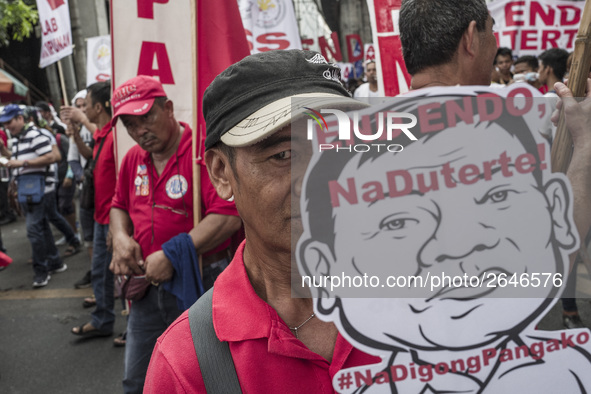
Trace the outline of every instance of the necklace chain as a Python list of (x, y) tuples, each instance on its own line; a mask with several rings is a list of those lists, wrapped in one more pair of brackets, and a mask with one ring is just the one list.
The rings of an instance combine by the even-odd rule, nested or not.
[(299, 326), (295, 327), (290, 327), (289, 329), (294, 332), (295, 336), (299, 339), (298, 334), (298, 330), (307, 323), (313, 318), (315, 317), (315, 313), (311, 313), (313, 314), (309, 317), (302, 323)]

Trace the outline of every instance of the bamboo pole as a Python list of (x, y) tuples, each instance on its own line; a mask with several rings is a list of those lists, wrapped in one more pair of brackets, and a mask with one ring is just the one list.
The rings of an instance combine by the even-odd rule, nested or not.
[(68, 105), (68, 99), (63, 72), (61, 61), (62, 60), (58, 60), (57, 64), (61, 88), (62, 90), (62, 94), (65, 106), (66, 105)]
[[(573, 93), (574, 97), (585, 97), (586, 82), (591, 68), (591, 5), (588, 0), (585, 5), (581, 20), (579, 30), (575, 42), (575, 49), (572, 63), (569, 75), (568, 86)], [(557, 128), (555, 141), (553, 145), (551, 159), (553, 171), (566, 173), (572, 156), (572, 139), (567, 129), (563, 111), (561, 111), (559, 122)]]
[[(198, 8), (197, 0), (191, 0), (191, 18), (192, 32), (191, 36), (192, 44), (192, 94), (193, 98), (192, 103), (193, 122), (192, 133), (193, 181), (193, 200), (194, 222), (194, 228), (201, 222), (201, 193), (200, 182), (201, 178), (200, 173), (201, 153), (201, 141), (202, 131), (200, 130), (198, 108), (198, 43), (197, 39), (198, 21)], [(202, 256), (198, 255), (199, 265), (200, 276), (203, 280), (203, 267)]]
[[(572, 64), (569, 75), (568, 86), (575, 98), (580, 98), (585, 96), (586, 83), (591, 69), (591, 5), (589, 1), (586, 1), (581, 19), (578, 33), (575, 42), (575, 47)], [(552, 148), (551, 157), (552, 168), (553, 172), (561, 172), (566, 173), (572, 157), (573, 143), (571, 136), (566, 126), (564, 110), (560, 113), (559, 121), (557, 126), (556, 137)], [(582, 239), (579, 251), (581, 259), (586, 265), (589, 277), (591, 278), (591, 262), (584, 239)]]

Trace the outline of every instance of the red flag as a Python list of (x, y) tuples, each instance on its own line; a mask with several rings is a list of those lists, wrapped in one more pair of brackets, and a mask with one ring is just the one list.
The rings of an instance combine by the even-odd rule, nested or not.
[[(238, 7), (237, 1), (198, 1), (197, 1), (197, 91), (198, 109), (197, 130), (201, 136), (205, 136), (205, 122), (202, 111), (202, 98), (206, 89), (216, 76), (228, 67), (250, 54), (249, 48)], [(202, 154), (196, 156), (201, 159)]]

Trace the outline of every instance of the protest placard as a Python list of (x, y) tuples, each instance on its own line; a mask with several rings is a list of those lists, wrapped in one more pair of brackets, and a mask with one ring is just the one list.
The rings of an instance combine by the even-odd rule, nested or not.
[(39, 67), (44, 68), (49, 65), (54, 63), (64, 57), (72, 54), (72, 40), (68, 0), (37, 0), (37, 6), (39, 14), (39, 24), (41, 28), (42, 35), (41, 52)]
[(106, 81), (111, 79), (111, 41), (110, 36), (106, 36), (92, 37), (87, 39), (87, 86), (97, 82)]
[(284, 49), (303, 49), (295, 16), (293, 4), (291, 0), (238, 0), (239, 7), (243, 25), (246, 36), (249, 43), (251, 54), (273, 50)]
[(585, 2), (552, 0), (505, 0), (503, 1), (494, 1), (488, 5), (491, 15), (495, 21), (495, 34), (499, 47), (508, 47), (513, 50), (513, 54), (518, 56), (527, 55), (538, 55), (549, 48), (563, 48), (571, 52), (574, 48), (574, 43), (578, 30)]

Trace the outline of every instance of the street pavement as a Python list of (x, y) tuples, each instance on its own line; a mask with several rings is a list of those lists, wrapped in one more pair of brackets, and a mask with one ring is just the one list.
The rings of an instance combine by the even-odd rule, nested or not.
[[(90, 320), (91, 309), (83, 309), (83, 298), (92, 295), (92, 288), (76, 290), (72, 284), (81, 279), (90, 267), (90, 261), (86, 249), (64, 260), (69, 269), (62, 273), (54, 274), (46, 288), (32, 289), (33, 277), (32, 265), (27, 262), (31, 255), (30, 244), (27, 239), (24, 218), (20, 218), (17, 222), (0, 227), (4, 244), (14, 261), (9, 267), (0, 272), (0, 393), (62, 393), (122, 393), (124, 349), (113, 347), (113, 338), (125, 329), (126, 319), (121, 313), (121, 303), (116, 299), (116, 320), (114, 337), (82, 339), (71, 334), (71, 328)], [(59, 246), (60, 254), (64, 252), (66, 246)], [(61, 237), (60, 232), (54, 232), (56, 239)]]
[[(92, 294), (92, 289), (76, 290), (73, 284), (83, 276), (90, 266), (90, 261), (86, 250), (63, 260), (69, 266), (67, 271), (53, 275), (48, 285), (40, 289), (32, 289), (33, 275), (31, 264), (27, 263), (31, 254), (23, 217), (16, 222), (0, 227), (5, 246), (14, 261), (8, 268), (0, 272), (0, 393), (58, 393), (62, 394), (77, 393), (122, 393), (122, 386), (124, 349), (113, 347), (113, 337), (86, 339), (81, 339), (70, 333), (71, 328), (90, 320), (91, 309), (82, 308), (83, 298)], [(585, 298), (578, 299), (578, 303), (583, 322), (591, 327), (591, 282), (583, 265), (579, 265), (578, 289)], [(539, 325), (539, 329), (556, 330), (562, 328), (560, 302), (550, 312)], [(116, 314), (115, 335), (124, 331), (126, 320), (121, 313), (121, 302), (116, 299)], [(67, 246), (59, 246), (61, 254)], [(55, 231), (56, 239), (62, 236)]]

